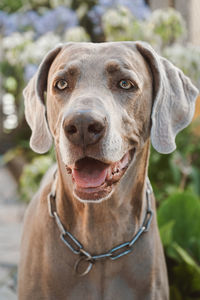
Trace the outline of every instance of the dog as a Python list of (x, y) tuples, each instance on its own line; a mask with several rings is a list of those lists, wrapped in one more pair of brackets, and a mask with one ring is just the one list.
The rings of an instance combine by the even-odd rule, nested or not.
[(169, 299), (168, 280), (165, 261), (157, 224), (155, 201), (147, 174), (150, 148), (150, 137), (153, 147), (160, 153), (170, 153), (176, 149), (175, 136), (192, 121), (198, 91), (184, 74), (166, 59), (158, 55), (146, 42), (112, 42), (98, 44), (92, 43), (70, 43), (59, 45), (47, 54), (40, 65), (38, 71), (28, 84), (24, 91), (26, 119), (32, 131), (30, 146), (36, 153), (45, 153), (50, 149), (54, 140), (57, 162), (57, 166), (53, 167), (45, 177), (39, 190), (31, 202), (26, 213), (21, 248), (18, 291), (19, 300), (63, 300), (67, 299), (74, 300), (83, 299), (100, 300), (143, 299), (162, 300)]

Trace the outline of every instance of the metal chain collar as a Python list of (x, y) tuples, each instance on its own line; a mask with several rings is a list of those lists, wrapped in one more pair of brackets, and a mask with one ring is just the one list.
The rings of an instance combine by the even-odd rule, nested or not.
[(79, 256), (79, 258), (75, 264), (75, 271), (79, 276), (83, 276), (89, 273), (94, 263), (97, 261), (103, 260), (108, 258), (113, 261), (133, 251), (133, 246), (135, 243), (143, 233), (148, 231), (152, 220), (153, 214), (151, 207), (150, 195), (152, 194), (152, 188), (148, 178), (147, 180), (146, 195), (147, 203), (147, 207), (146, 212), (143, 223), (137, 232), (130, 241), (122, 243), (113, 248), (108, 252), (97, 255), (93, 255), (86, 251), (81, 243), (69, 232), (65, 229), (57, 213), (56, 208), (56, 178), (53, 184), (52, 189), (48, 196), (48, 202), (49, 212), (50, 216), (54, 218), (59, 229), (60, 233), (60, 237), (64, 244), (75, 254)]

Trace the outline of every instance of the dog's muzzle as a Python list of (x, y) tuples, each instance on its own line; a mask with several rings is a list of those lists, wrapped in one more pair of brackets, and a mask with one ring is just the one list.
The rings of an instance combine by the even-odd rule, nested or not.
[(85, 109), (75, 108), (68, 112), (65, 116), (62, 124), (62, 128), (64, 131), (67, 142), (73, 146), (76, 151), (78, 149), (83, 154), (76, 158), (72, 164), (66, 165), (66, 169), (72, 176), (74, 196), (83, 202), (99, 202), (108, 198), (109, 198), (114, 190), (114, 187), (124, 174), (130, 163), (134, 155), (135, 149), (129, 150), (123, 153), (120, 159), (113, 162), (108, 162), (100, 152), (103, 142), (106, 146), (106, 139), (108, 139), (108, 123), (106, 115), (100, 110)]

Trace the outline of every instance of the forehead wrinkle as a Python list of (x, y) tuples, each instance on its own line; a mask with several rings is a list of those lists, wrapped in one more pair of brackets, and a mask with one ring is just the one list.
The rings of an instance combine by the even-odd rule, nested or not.
[(63, 71), (68, 72), (72, 70), (77, 71), (80, 69), (80, 62), (78, 61), (71, 61), (70, 59), (70, 61), (60, 65), (57, 69), (58, 70), (65, 70)]
[(112, 73), (118, 71), (123, 71), (124, 69), (128, 70), (132, 70), (132, 66), (127, 62), (124, 60), (118, 59), (114, 59), (113, 60), (106, 62), (105, 67), (105, 68), (108, 73)]
[(111, 75), (114, 73), (118, 73), (128, 77), (130, 77), (130, 79), (132, 79), (137, 83), (139, 88), (142, 88), (142, 79), (140, 73), (135, 70), (135, 68), (129, 64), (124, 61), (121, 62), (114, 60), (107, 62), (105, 66), (107, 72)]
[(68, 64), (64, 64), (60, 65), (58, 69), (57, 69), (55, 73), (54, 71), (54, 77), (53, 75), (54, 79), (56, 77), (68, 75), (68, 74), (72, 76), (74, 75), (78, 75), (80, 72), (80, 66), (76, 63), (71, 63), (71, 62)]
[(60, 56), (60, 59), (65, 61), (67, 63), (73, 62), (77, 63), (76, 62), (80, 65), (84, 63), (86, 60), (91, 58), (92, 55), (96, 53), (96, 49), (95, 45), (86, 43), (74, 43), (76, 44), (72, 44), (70, 48), (67, 47), (63, 49), (63, 51)]
[(58, 66), (57, 70), (63, 70), (66, 66), (66, 64), (62, 64)]

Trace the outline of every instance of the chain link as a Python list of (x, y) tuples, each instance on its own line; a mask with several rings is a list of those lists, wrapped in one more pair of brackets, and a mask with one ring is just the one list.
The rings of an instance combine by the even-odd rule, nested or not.
[[(112, 260), (116, 260), (125, 255), (129, 254), (133, 250), (133, 246), (135, 243), (143, 233), (148, 231), (152, 220), (153, 214), (151, 207), (150, 195), (153, 193), (152, 188), (148, 179), (147, 182), (146, 195), (147, 203), (147, 207), (145, 217), (142, 225), (134, 236), (131, 241), (120, 244), (110, 250), (106, 253), (101, 254), (97, 255), (92, 255), (83, 248), (83, 246), (70, 232), (66, 231), (56, 211), (56, 197), (55, 192), (51, 192), (48, 196), (48, 201), (49, 213), (51, 217), (55, 218), (55, 220), (60, 232), (60, 237), (64, 244), (75, 254), (80, 256), (79, 260), (75, 263), (75, 269), (79, 276), (83, 276), (87, 274), (91, 269), (95, 261), (103, 260), (108, 258)], [(87, 268), (83, 272), (79, 272), (79, 265), (84, 261), (88, 262)]]
[[(65, 233), (60, 236), (62, 241), (63, 241), (74, 254), (80, 254), (81, 252), (82, 249), (83, 251), (83, 247), (82, 245), (72, 234), (67, 231), (65, 231)], [(78, 247), (76, 248), (76, 250), (74, 246)], [(68, 238), (69, 240), (66, 239)]]

